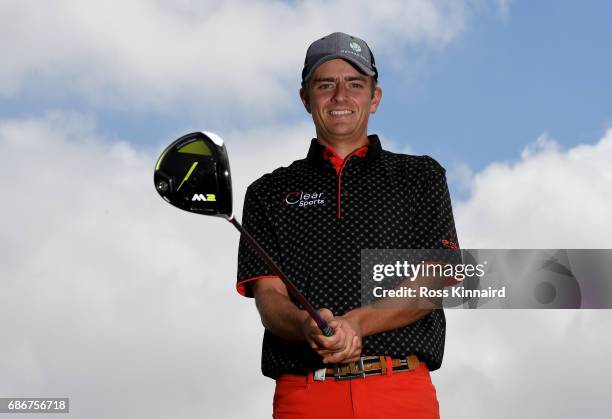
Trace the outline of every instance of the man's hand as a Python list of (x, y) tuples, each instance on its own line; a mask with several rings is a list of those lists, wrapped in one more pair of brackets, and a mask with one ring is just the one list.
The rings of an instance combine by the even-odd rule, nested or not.
[(324, 336), (314, 321), (309, 317), (303, 322), (303, 329), (304, 337), (312, 349), (322, 356), (324, 363), (344, 363), (357, 361), (361, 354), (362, 334), (358, 324), (351, 319), (342, 316), (334, 317), (332, 312), (327, 309), (322, 309), (318, 311), (334, 331), (333, 336), (329, 337)]
[(363, 336), (368, 336), (390, 330), (410, 324), (430, 313), (431, 309), (374, 308), (370, 306), (360, 307), (350, 311), (341, 316), (335, 317), (332, 312), (327, 309), (321, 309), (320, 313), (334, 331), (334, 335), (330, 337), (324, 336), (307, 312), (298, 308), (289, 298), (287, 289), (280, 279), (272, 277), (259, 279), (252, 284), (256, 302), (264, 327), (275, 335), (288, 340), (306, 340), (312, 349), (322, 356), (325, 363), (343, 363), (357, 361), (361, 355), (362, 341)]

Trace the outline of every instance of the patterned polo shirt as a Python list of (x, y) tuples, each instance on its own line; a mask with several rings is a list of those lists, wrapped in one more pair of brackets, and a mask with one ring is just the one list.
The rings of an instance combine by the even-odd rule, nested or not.
[[(456, 245), (457, 240), (449, 193), (444, 170), (432, 157), (398, 154), (383, 150), (377, 135), (370, 135), (368, 147), (354, 151), (343, 160), (313, 138), (307, 157), (263, 176), (248, 187), (244, 202), (243, 225), (267, 251), (315, 308), (328, 308), (336, 315), (341, 315), (361, 305), (361, 280), (360, 263), (362, 249), (438, 249)], [(445, 334), (445, 318), (443, 310), (436, 310), (408, 326), (362, 338), (362, 355), (385, 355), (400, 357), (415, 354), (432, 370), (438, 369), (442, 362)], [(302, 374), (323, 367), (322, 358), (303, 341), (286, 341), (265, 330), (262, 351), (262, 373), (274, 379), (285, 373)], [(252, 297), (251, 282), (260, 278), (275, 276), (245, 241), (240, 240), (238, 258), (237, 290), (244, 296)]]

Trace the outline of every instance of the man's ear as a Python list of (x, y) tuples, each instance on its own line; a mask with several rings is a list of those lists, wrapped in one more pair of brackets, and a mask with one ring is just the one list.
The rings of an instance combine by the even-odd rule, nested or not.
[(382, 89), (381, 87), (377, 85), (374, 90), (371, 102), (370, 109), (370, 113), (375, 113), (378, 108), (379, 105), (382, 98)]
[(300, 98), (303, 103), (304, 106), (308, 113), (311, 113), (311, 109), (310, 107), (308, 95), (303, 87), (301, 89), (300, 87), (299, 94)]

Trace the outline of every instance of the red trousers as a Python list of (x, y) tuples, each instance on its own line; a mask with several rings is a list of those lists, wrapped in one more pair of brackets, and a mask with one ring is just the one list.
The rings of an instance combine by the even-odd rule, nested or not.
[(324, 381), (314, 381), (311, 372), (308, 377), (294, 375), (283, 375), (277, 379), (273, 405), (273, 417), (279, 419), (310, 418), (322, 419), (375, 418), (439, 419), (439, 405), (429, 372), (425, 364), (421, 363), (413, 372), (396, 372), (386, 375), (376, 375), (343, 381), (328, 378)]

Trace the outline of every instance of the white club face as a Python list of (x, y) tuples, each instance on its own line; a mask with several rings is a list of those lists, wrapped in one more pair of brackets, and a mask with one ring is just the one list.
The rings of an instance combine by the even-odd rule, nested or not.
[(220, 147), (223, 146), (224, 142), (222, 138), (216, 134), (215, 134), (211, 132), (202, 131), (202, 133), (211, 139), (214, 143)]

